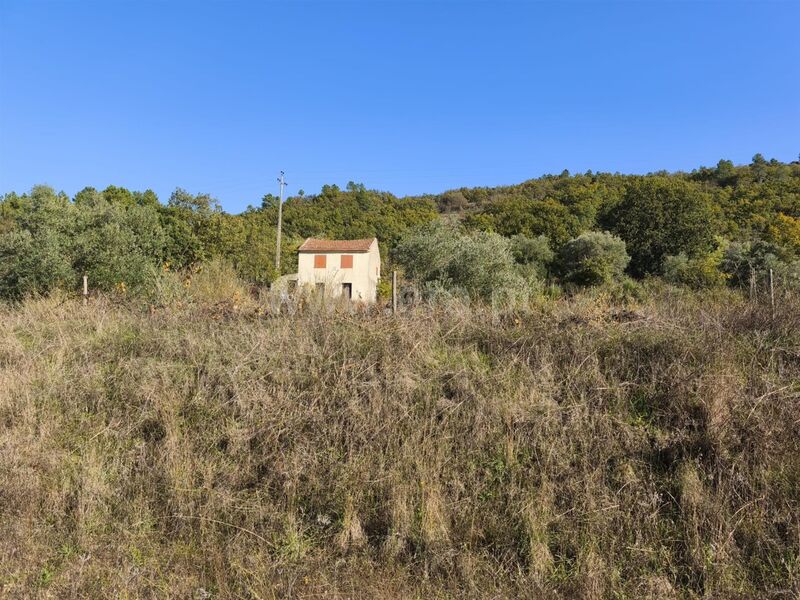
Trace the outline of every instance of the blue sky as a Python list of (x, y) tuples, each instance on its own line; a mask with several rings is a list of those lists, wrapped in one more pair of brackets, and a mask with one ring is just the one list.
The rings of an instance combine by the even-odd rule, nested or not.
[(286, 170), (289, 194), (317, 192), (324, 183), (346, 184), (349, 179), (401, 195), (443, 191), (454, 187), (516, 183), (546, 173), (593, 170), (631, 172), (689, 169), (725, 158), (747, 163), (755, 152), (783, 160), (797, 160), (800, 147), (800, 2), (400, 2), (49, 2), (0, 0), (0, 191), (24, 191), (42, 182), (72, 194), (87, 185), (154, 189), (164, 202), (175, 187), (214, 194), (228, 211), (237, 212), (277, 189), (277, 171)]

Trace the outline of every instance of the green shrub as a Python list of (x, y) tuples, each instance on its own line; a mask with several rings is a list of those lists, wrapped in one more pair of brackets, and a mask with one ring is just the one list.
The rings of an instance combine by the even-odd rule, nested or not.
[(395, 259), (404, 269), (406, 276), (430, 289), (455, 291), (460, 290), (471, 297), (489, 299), (495, 293), (504, 290), (525, 288), (526, 282), (516, 271), (510, 240), (494, 233), (480, 232), (465, 233), (453, 227), (437, 223), (419, 228), (402, 237), (395, 251)]
[(165, 259), (166, 236), (156, 211), (149, 207), (117, 205), (102, 200), (82, 209), (79, 214), (78, 225), (80, 232), (75, 239), (76, 271), (88, 274), (92, 288), (108, 291), (120, 286), (134, 290), (148, 284), (147, 279), (154, 271), (160, 269)]
[(0, 299), (17, 300), (32, 294), (46, 294), (59, 287), (66, 287), (75, 284), (76, 276), (65, 253), (65, 240), (53, 230), (43, 230), (34, 235), (28, 230), (18, 230), (0, 235)]
[(547, 277), (550, 265), (553, 261), (555, 254), (551, 248), (548, 238), (544, 235), (531, 238), (523, 234), (518, 234), (511, 237), (511, 252), (516, 262), (527, 267), (526, 271), (531, 274), (543, 279)]
[(596, 285), (613, 281), (621, 277), (630, 260), (624, 241), (608, 232), (587, 232), (564, 244), (559, 254), (560, 270), (565, 281), (582, 285)]
[(798, 261), (787, 261), (780, 259), (781, 249), (768, 242), (757, 241), (755, 242), (732, 242), (728, 246), (721, 261), (721, 270), (727, 274), (732, 284), (741, 287), (748, 287), (752, 281), (756, 285), (764, 285), (768, 280), (768, 274), (771, 269), (774, 275), (779, 275), (788, 282), (796, 282), (798, 278)]
[(3, 228), (5, 233), (0, 234), (0, 299), (17, 300), (29, 294), (46, 294), (59, 287), (70, 287), (76, 284), (76, 276), (72, 266), (72, 253), (75, 229), (75, 212), (67, 197), (63, 194), (57, 194), (50, 186), (33, 186), (30, 194), (19, 197), (4, 198), (0, 205), (15, 217), (12, 221), (7, 221)]
[(730, 276), (720, 269), (725, 251), (722, 244), (718, 249), (713, 252), (690, 258), (686, 253), (681, 253), (675, 256), (669, 256), (665, 258), (663, 270), (663, 278), (670, 283), (681, 285), (686, 285), (694, 289), (700, 289), (724, 286)]

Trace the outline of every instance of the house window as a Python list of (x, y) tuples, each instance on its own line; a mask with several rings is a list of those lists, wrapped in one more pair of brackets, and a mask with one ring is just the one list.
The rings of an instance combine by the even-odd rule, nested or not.
[(341, 258), (341, 268), (344, 269), (348, 269), (353, 267), (353, 256), (351, 255), (342, 255)]
[(315, 255), (314, 258), (314, 268), (326, 268), (326, 255)]

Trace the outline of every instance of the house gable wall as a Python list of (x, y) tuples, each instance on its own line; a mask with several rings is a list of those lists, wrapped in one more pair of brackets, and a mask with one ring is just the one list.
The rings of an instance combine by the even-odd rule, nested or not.
[[(352, 284), (352, 299), (367, 302), (375, 302), (377, 295), (377, 285), (380, 274), (380, 257), (377, 242), (373, 242), (368, 252), (301, 252), (298, 256), (298, 285), (303, 286), (315, 286), (321, 283), (325, 285), (326, 295), (333, 297), (341, 296), (343, 289), (342, 284), (347, 283)], [(341, 268), (343, 255), (352, 257), (352, 268)], [(325, 255), (325, 268), (314, 267), (322, 262), (314, 257)]]

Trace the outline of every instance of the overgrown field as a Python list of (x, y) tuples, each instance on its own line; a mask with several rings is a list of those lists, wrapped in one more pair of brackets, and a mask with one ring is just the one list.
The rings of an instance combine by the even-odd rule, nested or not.
[(664, 287), (635, 302), (612, 302), (598, 290), (501, 316), (479, 307), (419, 307), (396, 315), (317, 308), (276, 318), (253, 306), (239, 310), (194, 304), (151, 311), (98, 298), (85, 308), (77, 301), (52, 298), (0, 309), (0, 596), (7, 598), (792, 598), (800, 594), (800, 301), (783, 300), (775, 313), (726, 290), (700, 295)]

